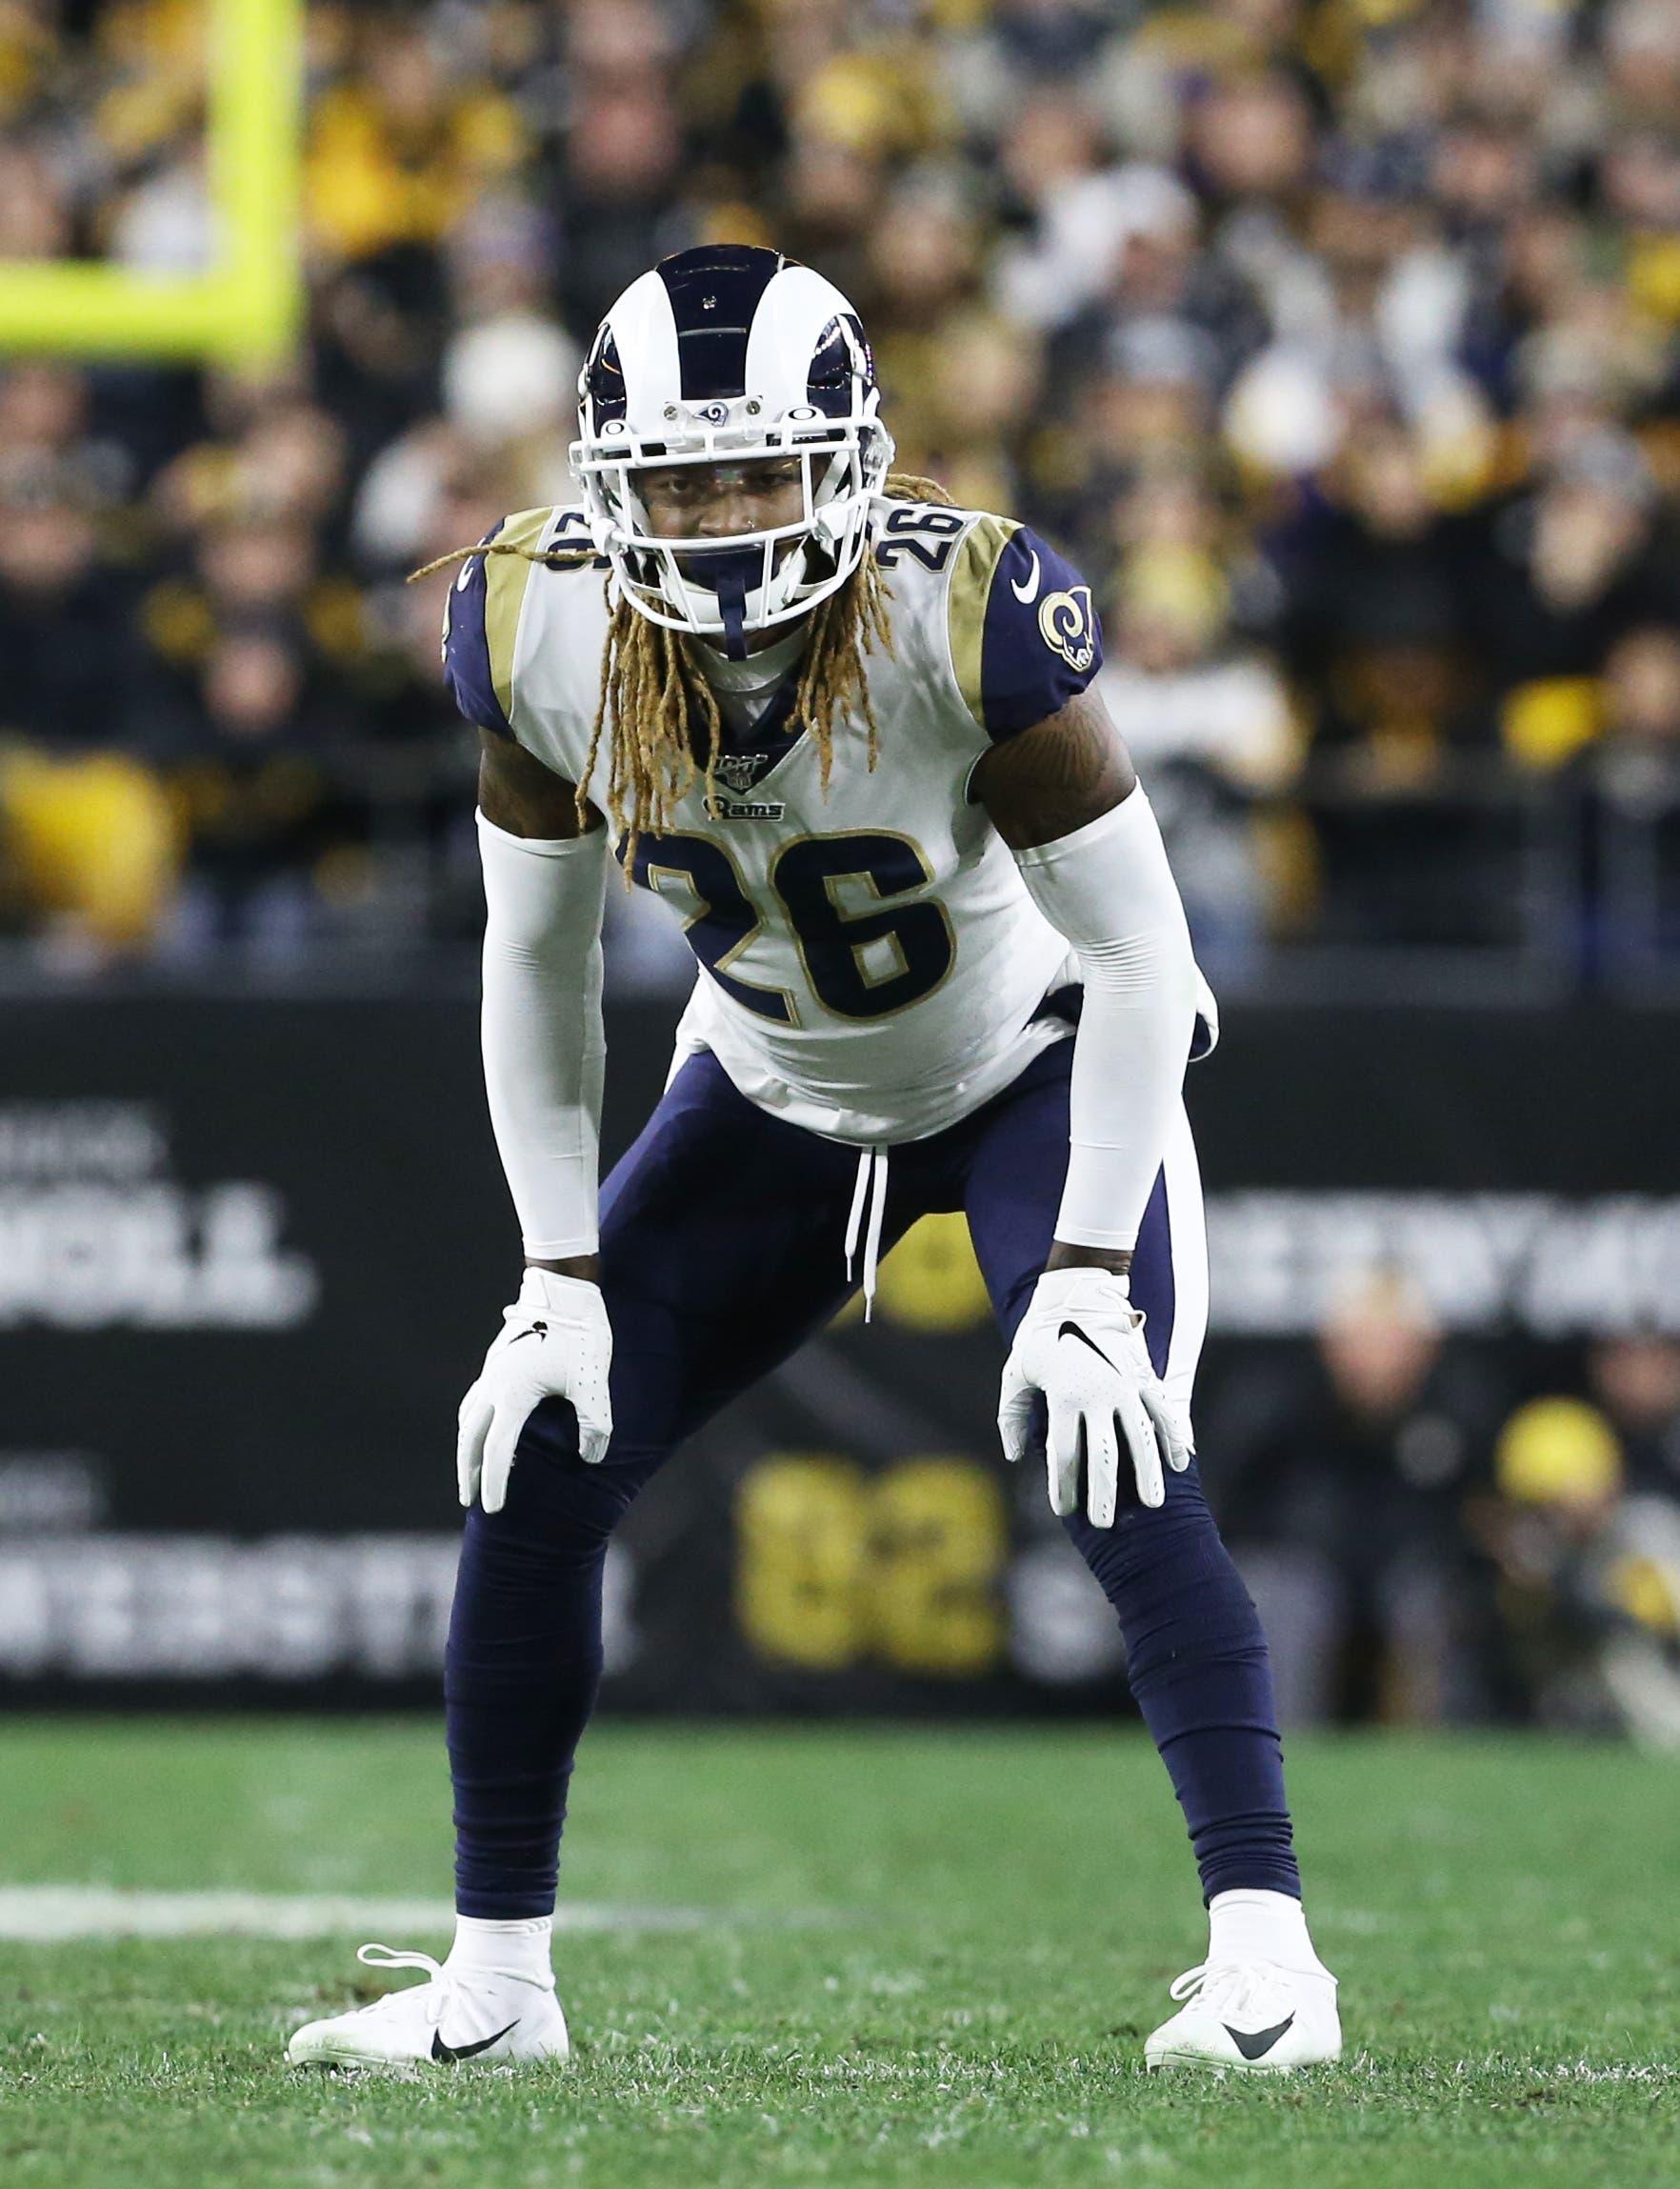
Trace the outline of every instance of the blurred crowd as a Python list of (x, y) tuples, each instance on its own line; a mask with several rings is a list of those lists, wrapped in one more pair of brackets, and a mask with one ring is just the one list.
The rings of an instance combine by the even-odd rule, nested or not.
[(1599, 1338), (1574, 1362), (1550, 1350), (1527, 1372), (1509, 1348), (1448, 1342), (1416, 1288), (1397, 1274), (1377, 1268), (1350, 1278), (1331, 1306), (1311, 1352), (1273, 1351), (1227, 1376), (1204, 1428), (1221, 1520), (1266, 1623), (1284, 1721), (1527, 1722), (1582, 1732), (1620, 1732), (1654, 1748), (1680, 1749), (1680, 1341), (1654, 1332)]
[[(229, 945), (283, 961), (326, 944), (470, 932), (470, 748), (450, 728), (436, 678), (439, 584), (404, 588), (410, 566), (479, 536), (504, 510), (565, 498), (580, 350), (615, 291), (660, 254), (710, 237), (775, 243), (851, 292), (873, 336), (903, 467), (1042, 526), (1083, 563), (1106, 610), (1109, 699), (1152, 784), (1210, 971), (1230, 981), (1295, 945), (1437, 951), (1614, 983), (1680, 959), (1680, 7), (1666, 0), (320, 0), (308, 10), (307, 345), (270, 376), (37, 361), (0, 365), (0, 920), (28, 952), (70, 970), (131, 953), (182, 961)], [(0, 0), (0, 257), (103, 256), (140, 271), (202, 268), (215, 245), (203, 165), (204, 0)], [(624, 962), (665, 964), (630, 921)]]

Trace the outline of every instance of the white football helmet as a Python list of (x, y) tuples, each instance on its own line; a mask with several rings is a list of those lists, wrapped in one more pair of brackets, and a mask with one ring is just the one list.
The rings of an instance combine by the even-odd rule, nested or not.
[[(840, 587), (858, 566), (865, 550), (870, 501), (882, 488), (894, 447), (881, 422), (872, 357), (859, 319), (844, 294), (815, 271), (771, 250), (719, 245), (675, 253), (632, 283), (611, 308), (595, 337), (579, 382), (580, 436), (570, 452), (595, 545), (610, 561), (625, 598), (650, 621), (707, 638), (738, 657), (746, 653), (745, 634), (798, 618)], [(802, 460), (804, 509), (798, 523), (728, 537), (654, 538), (637, 487), (639, 470), (792, 456)]]

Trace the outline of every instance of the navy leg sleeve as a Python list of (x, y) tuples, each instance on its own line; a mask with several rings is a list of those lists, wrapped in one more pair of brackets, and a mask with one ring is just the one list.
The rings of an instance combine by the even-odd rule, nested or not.
[[(1115, 1611), (1125, 1639), (1131, 1688), (1170, 1775), (1199, 1866), (1205, 1898), (1238, 1886), (1300, 1894), (1266, 1643), (1255, 1608), (1221, 1540), (1193, 1465), (1183, 1476), (1168, 1473), (1166, 1504), (1151, 1512), (1125, 1495), (1112, 1529), (1095, 1529), (1080, 1515), (1063, 1523)], [(1070, 1042), (1040, 1058), (1010, 1092), (980, 1115), (968, 1166), (966, 1204), (976, 1252), (1005, 1335), (1013, 1334), (1049, 1253), (1066, 1168)], [(1191, 1163), (1169, 1163), (1146, 1214), (1132, 1265), (1131, 1298), (1146, 1315), (1150, 1356), (1174, 1392), (1187, 1391), (1201, 1333), (1188, 1328), (1185, 1302), (1206, 1300), (1205, 1272), (1190, 1258), (1202, 1253), (1198, 1184)]]
[(753, 1111), (709, 1056), (687, 1065), (602, 1193), (602, 1285), (613, 1334), (613, 1440), (601, 1466), (581, 1463), (571, 1406), (556, 1398), (538, 1407), (519, 1440), (505, 1509), (493, 1516), (475, 1507), (468, 1518), (446, 1656), (446, 1721), (455, 1799), (457, 1906), (467, 1916), (505, 1919), (547, 1914), (553, 1906), (559, 1840), (574, 1754), (600, 1685), (602, 1575), (612, 1530), (676, 1443), (783, 1358), (839, 1306), (846, 1291), (841, 1249), (856, 1155)]
[(1184, 1476), (1169, 1476), (1166, 1506), (1154, 1511), (1124, 1504), (1111, 1530), (1096, 1530), (1080, 1515), (1063, 1522), (1119, 1617), (1132, 1691), (1171, 1777), (1197, 1860), (1205, 1899), (1230, 1888), (1263, 1888), (1301, 1896), (1266, 1643), (1255, 1608), (1219, 1536), (1193, 1465)]
[(457, 1910), (465, 1915), (504, 1919), (548, 1914), (553, 1905), (559, 1839), (575, 1749), (594, 1704), (602, 1670), (601, 1589), (609, 1538), (650, 1469), (585, 1465), (576, 1455), (575, 1420), (565, 1402), (549, 1402), (522, 1436), (505, 1507), (493, 1516), (475, 1505), (468, 1516), (446, 1655), (446, 1728), (454, 1796)]

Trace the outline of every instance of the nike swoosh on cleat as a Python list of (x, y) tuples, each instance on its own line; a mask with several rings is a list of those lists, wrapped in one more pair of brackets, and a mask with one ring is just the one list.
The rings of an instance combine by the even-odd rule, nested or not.
[(1032, 601), (1038, 592), (1040, 580), (1040, 567), (1038, 554), (1034, 552), (1032, 556), (1030, 572), (1025, 584), (1010, 580), (1010, 589), (1021, 603), (1026, 606)]
[(485, 2039), (456, 2047), (447, 2045), (442, 2038), (440, 2031), (434, 2031), (431, 2047), (431, 2058), (445, 2062), (459, 2062), (472, 2058), (485, 2052), (518, 2026), (518, 2017), (512, 2022)]
[(1227, 2024), (1223, 2025), (1244, 2058), (1250, 2061), (1258, 2060), (1270, 2051), (1292, 2025), (1295, 2017), (1292, 2012), (1285, 2020), (1270, 2028), (1255, 2032), (1242, 2032)]
[(1072, 1336), (1082, 1341), (1111, 1368), (1116, 1366), (1095, 1342), (1075, 1323), (1066, 1320), (1058, 1327), (1057, 1337)]
[(510, 1340), (510, 1344), (519, 1342), (524, 1336), (533, 1335), (545, 1337), (548, 1333), (547, 1322), (537, 1321)]

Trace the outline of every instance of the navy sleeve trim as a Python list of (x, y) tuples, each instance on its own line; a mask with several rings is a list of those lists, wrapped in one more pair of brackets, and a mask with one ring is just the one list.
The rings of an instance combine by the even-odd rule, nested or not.
[[(487, 557), (476, 553), (452, 583), (445, 612), (443, 649), (444, 677), (460, 713), (469, 723), (510, 739), (514, 733), (497, 693), (490, 654), (487, 622), (488, 594)], [(506, 519), (486, 535), (485, 546), (503, 530)]]
[(1103, 663), (1102, 636), (1090, 588), (1068, 561), (1037, 534), (1024, 528), (1014, 531), (996, 560), (986, 603), (980, 653), (980, 720), (993, 741), (1012, 736), (1053, 714), (1088, 687)]

